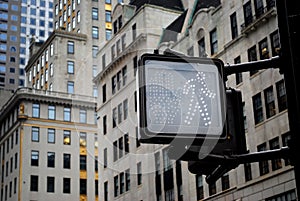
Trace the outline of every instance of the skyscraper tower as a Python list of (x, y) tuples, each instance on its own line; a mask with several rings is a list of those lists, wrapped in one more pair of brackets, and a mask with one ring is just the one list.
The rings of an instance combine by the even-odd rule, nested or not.
[(42, 42), (46, 40), (53, 29), (53, 0), (43, 0), (39, 1), (33, 0), (18, 0), (10, 1), (0, 0), (0, 22), (1, 20), (0, 30), (0, 88), (11, 89), (15, 89), (25, 85), (25, 73), (24, 69), (29, 57), (29, 49), (30, 41), (33, 39), (37, 41)]

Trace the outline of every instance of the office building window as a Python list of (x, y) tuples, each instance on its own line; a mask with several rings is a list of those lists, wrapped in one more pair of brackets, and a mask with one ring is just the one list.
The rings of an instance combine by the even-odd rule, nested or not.
[(51, 62), (49, 69), (50, 67), (50, 77), (53, 77), (54, 73), (54, 71), (53, 64)]
[(54, 45), (52, 43), (50, 46), (50, 56), (51, 58), (54, 54)]
[(17, 169), (18, 165), (18, 153), (15, 153), (15, 163), (14, 168)]
[(221, 178), (222, 187), (222, 191), (226, 190), (230, 188), (230, 184), (229, 177), (228, 173), (224, 174)]
[(124, 66), (122, 69), (122, 74), (123, 86), (125, 86), (127, 82), (127, 66)]
[(39, 166), (39, 151), (31, 151), (31, 166)]
[(112, 31), (110, 29), (106, 29), (106, 33), (105, 31), (106, 35), (104, 36), (106, 36), (106, 40), (110, 40), (112, 35)]
[(119, 146), (118, 153), (119, 151), (118, 156), (120, 159), (123, 155), (124, 148), (123, 143), (123, 137), (122, 137), (120, 138), (119, 138), (118, 142)]
[(115, 94), (116, 90), (117, 82), (117, 77), (115, 74), (112, 78), (112, 94)]
[(117, 74), (117, 89), (120, 90), (122, 81), (122, 77), (121, 73), (122, 75), (121, 69)]
[(105, 14), (105, 18), (106, 22), (111, 22), (111, 11), (107, 11), (106, 9)]
[(87, 111), (84, 109), (80, 109), (80, 116), (79, 114), (80, 119), (80, 123), (87, 123)]
[(136, 135), (136, 146), (137, 148), (140, 147), (139, 135), (138, 128), (137, 126), (135, 130), (136, 132), (135, 131)]
[(97, 56), (97, 52), (98, 54), (99, 47), (94, 45), (92, 48), (92, 52), (93, 58), (96, 58)]
[[(272, 171), (274, 171), (278, 169), (282, 168), (282, 162), (280, 158), (276, 159), (274, 159), (271, 161), (272, 165)], [(269, 145), (271, 150), (275, 149), (279, 149), (280, 147), (279, 142), (279, 138), (277, 137), (275, 138), (271, 140), (270, 139)]]
[(104, 135), (107, 134), (107, 118), (106, 114), (103, 118), (103, 133)]
[(272, 53), (273, 56), (277, 56), (279, 54), (280, 48), (280, 44), (279, 33), (277, 29), (275, 32), (274, 30), (274, 32), (270, 34), (271, 43)]
[(252, 180), (252, 172), (251, 163), (245, 163), (244, 166), (245, 180), (246, 182)]
[(80, 155), (80, 170), (81, 170), (85, 171), (87, 166), (87, 162), (86, 159), (87, 161), (86, 155)]
[(130, 169), (126, 169), (128, 170), (125, 170), (125, 181), (126, 191), (129, 191), (130, 189), (130, 185), (131, 187), (130, 182)]
[(104, 182), (104, 201), (108, 201), (108, 182), (106, 182), (108, 181)]
[(94, 166), (95, 172), (98, 172), (98, 165), (99, 161), (98, 160), (98, 156), (95, 156), (95, 161), (94, 159), (95, 165)]
[(142, 183), (142, 163), (140, 162), (138, 163), (137, 164), (137, 185), (141, 185)]
[(129, 153), (129, 145), (130, 141), (129, 143), (129, 138), (128, 134), (125, 134), (124, 137), (124, 142), (125, 150), (125, 154)]
[(269, 198), (265, 199), (265, 201), (294, 201), (298, 200), (296, 194), (295, 190), (291, 190), (291, 191), (286, 192), (273, 196)]
[(113, 142), (113, 161), (116, 161), (118, 158), (118, 141), (117, 140)]
[(17, 186), (18, 182), (17, 184), (17, 178), (14, 178), (14, 194), (18, 193), (17, 192)]
[(165, 191), (165, 201), (174, 201), (175, 200), (174, 193), (174, 188), (170, 189), (169, 189)]
[(75, 49), (74, 45), (75, 46), (74, 42), (72, 41), (68, 41), (67, 46), (67, 53), (70, 54), (74, 54)]
[(137, 34), (137, 29), (136, 24), (133, 24), (132, 27), (132, 36), (133, 42), (136, 38)]
[(243, 111), (243, 120), (245, 132), (247, 132), (248, 128), (247, 120), (247, 116), (245, 106), (245, 102), (242, 103)]
[(160, 166), (161, 168), (160, 161), (160, 152), (156, 152), (154, 156), (155, 167), (156, 175), (160, 175)]
[(255, 124), (257, 124), (263, 121), (264, 119), (263, 114), (263, 110), (261, 98), (261, 93), (260, 93), (256, 94), (256, 95), (252, 97), (253, 104), (254, 116)]
[(32, 117), (39, 118), (40, 116), (40, 105), (36, 103), (33, 103), (32, 106)]
[(99, 194), (99, 185), (98, 180), (95, 180), (95, 195), (98, 196)]
[(255, 13), (257, 20), (262, 14), (263, 16), (264, 11), (264, 7), (263, 2), (262, 0), (255, 0), (254, 3), (255, 9)]
[(63, 178), (63, 193), (66, 194), (70, 194), (71, 192), (71, 179), (69, 178)]
[(72, 81), (68, 81), (67, 84), (67, 92), (70, 94), (74, 94), (74, 82)]
[(94, 39), (98, 39), (99, 37), (99, 28), (94, 26), (92, 28), (92, 36)]
[(106, 85), (105, 83), (102, 87), (102, 101), (103, 103), (106, 102)]
[(118, 106), (118, 123), (120, 124), (122, 121), (123, 111), (122, 104), (121, 102)]
[(164, 171), (167, 171), (172, 169), (172, 165), (170, 159), (168, 155), (168, 153), (167, 149), (164, 149), (163, 152), (163, 159), (164, 167)]
[(104, 165), (103, 163), (105, 169), (107, 166), (108, 161), (107, 160), (107, 149), (106, 147), (103, 151), (103, 157)]
[(55, 177), (49, 177), (48, 175), (47, 180), (47, 192), (54, 193), (55, 189)]
[(218, 45), (217, 34), (217, 30), (216, 28), (214, 29), (210, 32), (210, 39), (211, 51), (211, 55), (213, 55), (217, 53), (218, 51)]
[(87, 143), (87, 136), (85, 132), (80, 132), (80, 137), (79, 142), (80, 140), (80, 146), (82, 147), (86, 147)]
[(63, 156), (63, 168), (66, 169), (70, 169), (71, 167), (71, 154), (68, 154), (64, 153)]
[(47, 155), (47, 160), (48, 158), (47, 163), (47, 167), (53, 167), (54, 169), (55, 165), (55, 153), (53, 152), (48, 152)]
[(117, 174), (114, 178), (114, 197), (117, 197), (118, 195), (119, 189), (118, 176)]
[(199, 57), (206, 57), (207, 56), (206, 53), (205, 42), (205, 38), (204, 37), (202, 38), (198, 41), (198, 45)]
[(233, 39), (237, 38), (238, 34), (238, 30), (237, 21), (236, 12), (234, 12), (234, 13), (230, 15), (231, 29), (231, 33), (232, 39)]
[(63, 144), (66, 145), (70, 145), (71, 143), (71, 131), (69, 130), (64, 130), (63, 133)]
[(115, 128), (117, 124), (117, 108), (114, 108), (112, 112), (112, 120), (113, 128)]
[(67, 72), (70, 74), (74, 74), (74, 66), (75, 66), (73, 61), (68, 61), (67, 64)]
[(32, 127), (32, 142), (39, 142), (39, 128), (37, 127)]
[(65, 107), (64, 110), (64, 121), (71, 121), (71, 108)]
[(202, 175), (196, 175), (196, 180), (197, 200), (200, 200), (204, 198), (204, 192), (203, 183), (203, 179)]
[(191, 46), (191, 47), (187, 49), (187, 55), (190, 56), (194, 56), (194, 46)]
[(277, 96), (278, 106), (279, 112), (281, 112), (287, 109), (287, 101), (286, 90), (284, 80), (282, 80), (276, 83)]
[[(289, 132), (283, 135), (282, 136), (282, 143), (284, 147), (289, 145), (291, 142), (291, 135)], [(290, 165), (291, 164), (290, 159), (285, 159), (285, 166)]]
[(125, 176), (123, 171), (121, 174), (120, 172), (120, 195), (124, 193), (125, 191)]
[(30, 191), (34, 192), (38, 192), (38, 185), (39, 187), (38, 182), (38, 176), (34, 175), (31, 175), (30, 178)]
[(245, 26), (246, 27), (252, 23), (253, 21), (252, 10), (251, 5), (251, 1), (248, 1), (243, 7), (244, 14)]
[(266, 117), (269, 118), (275, 115), (276, 114), (275, 103), (274, 95), (273, 91), (273, 87), (272, 86), (264, 90), (265, 103), (266, 111)]
[(98, 97), (98, 90), (97, 86), (93, 86), (93, 97)]
[[(79, 10), (77, 13), (77, 23), (80, 23), (81, 19), (81, 14)], [(73, 24), (73, 28), (75, 28), (74, 22), (75, 24), (75, 20), (73, 17), (74, 21)]]
[(98, 8), (92, 8), (92, 19), (94, 20), (98, 20)]
[(86, 195), (87, 193), (87, 183), (86, 179), (80, 179), (80, 195)]
[[(268, 161), (261, 161), (260, 160), (259, 165), (260, 176), (264, 175), (268, 173), (269, 173), (269, 165)], [(260, 153), (260, 151), (265, 151), (267, 150), (266, 143), (264, 143), (260, 145), (257, 148), (257, 149)]]
[(55, 143), (55, 129), (52, 129), (48, 128), (48, 140), (47, 138), (48, 142), (49, 143)]
[(212, 183), (210, 184), (209, 185), (209, 196), (216, 194), (216, 183)]
[(261, 60), (266, 59), (268, 59), (270, 56), (269, 51), (267, 38), (263, 39), (263, 40), (259, 42), (259, 48), (260, 58)]
[[(255, 45), (249, 49), (248, 50), (248, 59), (249, 63), (251, 61), (257, 61), (257, 56), (256, 47)], [(257, 70), (253, 70), (251, 71), (250, 72), (250, 76), (251, 76), (257, 73), (259, 71)]]
[[(243, 82), (243, 80), (242, 73), (236, 73), (236, 85), (237, 85)], [(239, 55), (238, 57), (235, 58), (234, 61), (235, 64), (241, 63), (241, 59)]]
[(136, 75), (136, 74), (138, 66), (138, 59), (136, 55), (134, 58), (133, 56), (133, 69), (134, 73), (133, 71), (135, 77)]

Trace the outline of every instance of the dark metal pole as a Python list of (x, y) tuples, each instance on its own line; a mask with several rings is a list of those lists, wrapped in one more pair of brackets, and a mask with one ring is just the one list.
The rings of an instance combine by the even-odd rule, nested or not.
[(279, 68), (280, 66), (280, 57), (278, 56), (276, 56), (271, 58), (257, 61), (245, 62), (246, 63), (235, 64), (229, 65), (229, 64), (225, 66), (224, 71), (226, 76), (237, 73), (248, 72), (254, 70), (258, 70), (274, 68)]
[[(284, 73), (287, 96), (288, 107), (288, 111), (289, 123), (291, 135), (291, 153), (296, 153), (297, 143), (300, 143), (300, 85), (297, 81), (297, 77), (299, 80), (300, 70), (300, 50), (299, 52), (300, 44), (300, 35), (299, 31), (300, 13), (300, 1), (296, 0), (276, 0), (277, 13), (278, 19), (278, 24), (280, 36), (281, 50), (281, 65), (283, 66), (281, 69)], [(297, 192), (298, 196), (300, 192), (300, 166), (299, 161), (295, 160), (295, 156), (291, 156), (292, 163), (294, 163), (294, 167), (296, 183)]]
[(220, 164), (211, 174), (206, 177), (206, 182), (209, 183), (213, 183), (225, 173), (235, 168), (241, 164), (248, 163), (256, 162), (275, 159), (283, 158), (285, 159), (290, 157), (291, 151), (289, 147), (283, 147), (279, 149), (269, 150), (261, 152), (257, 152), (245, 154), (227, 156), (209, 155), (208, 156), (212, 161), (214, 160), (216, 164)]

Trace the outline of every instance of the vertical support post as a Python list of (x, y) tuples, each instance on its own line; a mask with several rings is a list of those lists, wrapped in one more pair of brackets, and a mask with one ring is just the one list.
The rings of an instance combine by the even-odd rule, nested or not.
[[(299, 146), (300, 140), (300, 84), (296, 81), (300, 74), (300, 52), (298, 48), (300, 48), (300, 32), (298, 31), (299, 27), (300, 17), (300, 1), (284, 0), (276, 0), (276, 4), (277, 10), (279, 31), (280, 35), (281, 51), (281, 60), (282, 62), (281, 66), (281, 70), (284, 75), (287, 95), (289, 124), (292, 137), (290, 148), (291, 148), (291, 153), (297, 153), (296, 147)], [(294, 166), (296, 183), (298, 198), (300, 193), (300, 163), (295, 159), (295, 155), (291, 157)]]

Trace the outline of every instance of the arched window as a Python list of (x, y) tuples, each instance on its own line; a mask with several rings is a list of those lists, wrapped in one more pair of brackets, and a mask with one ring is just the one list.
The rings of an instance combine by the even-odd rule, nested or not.
[(11, 52), (16, 52), (16, 47), (12, 46), (10, 49)]

